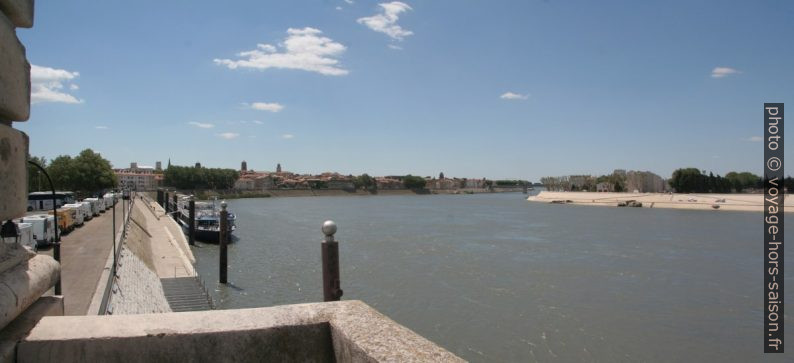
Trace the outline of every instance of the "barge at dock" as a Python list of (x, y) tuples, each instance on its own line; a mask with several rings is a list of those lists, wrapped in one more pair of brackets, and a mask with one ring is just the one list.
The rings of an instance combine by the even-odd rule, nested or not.
[[(220, 210), (215, 200), (208, 202), (195, 202), (195, 238), (200, 241), (212, 243), (219, 243), (220, 237)], [(179, 224), (186, 230), (189, 228), (189, 196), (180, 196), (177, 203), (178, 212), (174, 214)], [(229, 242), (234, 241), (231, 237), (236, 228), (236, 217), (233, 213), (229, 212), (227, 222), (227, 229), (229, 238)]]

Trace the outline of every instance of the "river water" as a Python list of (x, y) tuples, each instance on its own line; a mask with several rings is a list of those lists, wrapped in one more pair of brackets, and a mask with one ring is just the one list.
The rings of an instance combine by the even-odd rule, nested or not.
[[(308, 197), (229, 200), (229, 209), (237, 215), (236, 242), (229, 247), (229, 286), (218, 285), (218, 246), (201, 244), (194, 249), (199, 273), (207, 283), (219, 308), (257, 307), (322, 301), (320, 250), (322, 221), (332, 219), (338, 223), (343, 299), (360, 299), (386, 315), (469, 361), (755, 361), (763, 358), (762, 313), (763, 262), (761, 213), (599, 207), (529, 203), (521, 193), (498, 194), (346, 197)], [(792, 273), (786, 272), (785, 282), (792, 287)]]

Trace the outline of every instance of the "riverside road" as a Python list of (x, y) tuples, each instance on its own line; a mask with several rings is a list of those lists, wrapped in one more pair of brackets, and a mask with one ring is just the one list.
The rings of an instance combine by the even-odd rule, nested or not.
[[(74, 229), (71, 233), (61, 236), (61, 276), (65, 315), (86, 315), (101, 275), (105, 268), (106, 262), (111, 250), (114, 238), (112, 221), (113, 211), (112, 208), (88, 221), (81, 227)], [(117, 233), (122, 227), (122, 204), (120, 200), (116, 205), (116, 227)], [(52, 255), (52, 247), (38, 252), (43, 254)]]

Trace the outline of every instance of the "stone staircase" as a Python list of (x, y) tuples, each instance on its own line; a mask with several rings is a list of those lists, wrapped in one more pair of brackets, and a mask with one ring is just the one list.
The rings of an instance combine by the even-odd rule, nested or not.
[(196, 277), (178, 277), (174, 278), (164, 278), (160, 279), (165, 295), (170, 307), (173, 312), (196, 311), (210, 310), (214, 308), (212, 299), (200, 280)]

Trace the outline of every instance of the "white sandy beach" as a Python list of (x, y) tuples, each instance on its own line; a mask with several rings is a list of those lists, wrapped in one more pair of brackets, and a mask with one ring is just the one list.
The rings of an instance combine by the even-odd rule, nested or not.
[[(542, 191), (538, 195), (528, 197), (527, 201), (550, 203), (554, 201), (567, 201), (571, 204), (592, 205), (617, 207), (618, 202), (632, 200), (641, 202), (643, 208), (663, 208), (684, 209), (730, 211), (763, 211), (764, 202), (762, 194), (717, 194), (705, 193), (687, 194), (653, 193), (608, 193), (586, 192), (556, 192)], [(794, 202), (789, 198), (785, 198), (784, 206), (787, 212), (794, 212)]]

